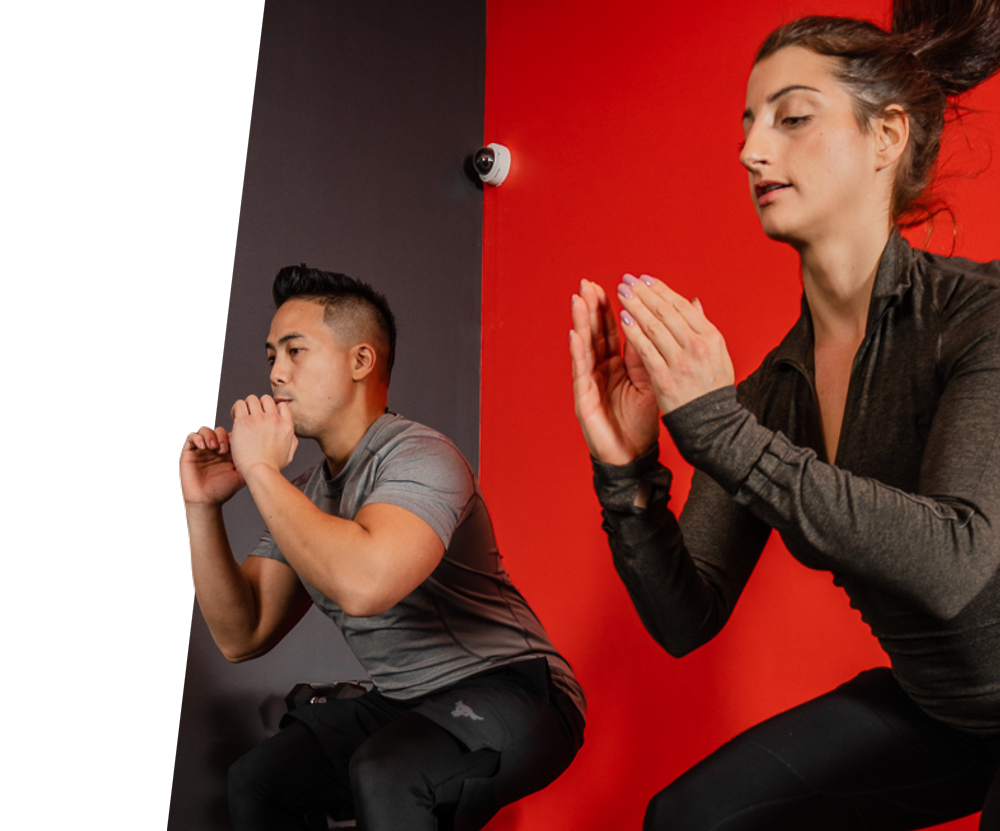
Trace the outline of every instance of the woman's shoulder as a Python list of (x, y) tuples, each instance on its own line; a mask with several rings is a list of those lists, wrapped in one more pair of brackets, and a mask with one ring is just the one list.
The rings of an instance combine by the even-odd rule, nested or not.
[(949, 256), (932, 253), (914, 248), (911, 270), (914, 282), (923, 286), (953, 291), (996, 293), (1000, 289), (1000, 259), (980, 261), (960, 256)]
[(959, 256), (945, 256), (914, 249), (911, 271), (914, 298), (911, 313), (925, 336), (933, 333), (938, 345), (938, 362), (945, 366), (956, 366), (958, 361), (967, 359), (971, 355), (990, 356), (991, 364), (1000, 359), (1000, 260), (979, 261)]

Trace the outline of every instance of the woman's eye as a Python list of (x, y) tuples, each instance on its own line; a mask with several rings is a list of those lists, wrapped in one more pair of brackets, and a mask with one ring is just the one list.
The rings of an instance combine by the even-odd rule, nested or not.
[(782, 124), (785, 126), (789, 126), (793, 127), (806, 122), (810, 119), (810, 116), (799, 116), (795, 117), (786, 117), (782, 119)]

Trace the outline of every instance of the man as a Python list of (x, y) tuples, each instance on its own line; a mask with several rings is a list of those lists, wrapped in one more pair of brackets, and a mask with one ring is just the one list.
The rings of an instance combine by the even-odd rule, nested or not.
[[(249, 396), (232, 406), (233, 430), (203, 428), (187, 438), (181, 458), (181, 478), (188, 519), (196, 597), (216, 643), (230, 662), (256, 658), (276, 646), (314, 602), (337, 624), (376, 686), (362, 697), (300, 707), (285, 717), (282, 731), (239, 760), (230, 771), (230, 808), (236, 829), (297, 829), (316, 810), (356, 814), (358, 827), (370, 831), (482, 827), (500, 807), (550, 783), (567, 767), (582, 742), (584, 700), (580, 686), (502, 567), (484, 501), (468, 463), (446, 437), (387, 410), (387, 394), (395, 347), (395, 322), (385, 299), (363, 282), (302, 266), (281, 269), (272, 288), (277, 311), (266, 343), (273, 396)], [(246, 484), (269, 530), (241, 566), (231, 554), (221, 506)], [(294, 455), (299, 437), (318, 441), (326, 461), (291, 483), (280, 473)]]

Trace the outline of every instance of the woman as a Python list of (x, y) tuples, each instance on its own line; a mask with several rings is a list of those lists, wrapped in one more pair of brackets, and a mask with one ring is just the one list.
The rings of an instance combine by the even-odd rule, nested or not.
[[(729, 742), (655, 796), (646, 812), (646, 829), (905, 829), (926, 827), (983, 810), (980, 828), (1000, 829), (1000, 365), (1000, 262), (983, 264), (911, 250), (896, 227), (921, 215), (938, 150), (948, 97), (969, 89), (1000, 70), (1000, 0), (896, 2), (891, 32), (847, 18), (806, 18), (779, 28), (762, 45), (749, 80), (741, 161), (747, 169), (755, 208), (767, 236), (792, 245), (801, 257), (803, 313), (789, 334), (737, 391), (724, 341), (696, 300), (689, 302), (652, 277), (626, 275), (618, 289), (625, 349), (604, 291), (585, 280), (573, 302), (571, 348), (577, 414), (594, 461), (595, 481), (615, 564), (647, 629), (668, 652), (680, 657), (712, 638), (723, 627), (773, 528), (804, 566), (831, 571), (890, 656), (892, 668), (868, 671), (826, 695), (776, 716)], [(671, 474), (657, 463), (658, 413), (682, 454), (697, 470), (679, 524), (666, 507)]]

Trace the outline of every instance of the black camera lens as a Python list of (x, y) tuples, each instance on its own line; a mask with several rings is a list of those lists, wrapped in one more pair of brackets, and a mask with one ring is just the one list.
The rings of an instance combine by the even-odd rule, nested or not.
[(493, 168), (495, 161), (495, 154), (493, 150), (489, 148), (482, 148), (476, 154), (473, 163), (476, 170), (480, 175), (487, 175)]

